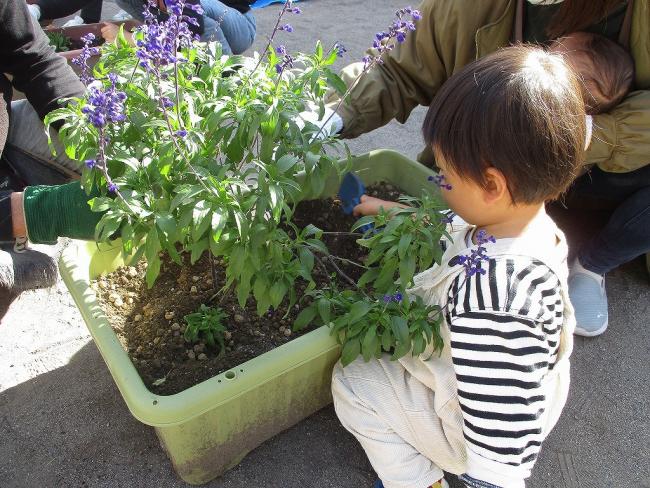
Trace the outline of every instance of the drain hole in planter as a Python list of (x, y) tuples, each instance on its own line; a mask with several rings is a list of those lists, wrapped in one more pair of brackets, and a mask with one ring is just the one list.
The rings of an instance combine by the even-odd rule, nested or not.
[(157, 405), (158, 403), (157, 399), (156, 401), (155, 399), (153, 402), (153, 405)]
[(243, 369), (239, 369), (241, 370), (239, 371), (243, 373), (245, 371)]
[(229, 380), (230, 380), (234, 379), (236, 375), (234, 371), (227, 371), (225, 374), (225, 378)]

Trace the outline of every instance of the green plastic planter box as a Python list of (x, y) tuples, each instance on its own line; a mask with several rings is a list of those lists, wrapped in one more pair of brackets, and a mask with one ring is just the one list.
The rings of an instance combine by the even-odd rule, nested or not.
[[(189, 484), (202, 484), (220, 475), (240, 462), (246, 454), (269, 438), (295, 424), (331, 402), (330, 379), (332, 368), (339, 356), (339, 347), (327, 328), (321, 327), (277, 348), (177, 394), (166, 396), (155, 395), (146, 388), (103, 313), (89, 284), (90, 280), (123, 264), (118, 247), (105, 250), (93, 243), (77, 242), (67, 248), (61, 260), (60, 271), (131, 413), (140, 421), (154, 428), (178, 475)], [(385, 181), (396, 185), (410, 193), (419, 195), (432, 171), (393, 151), (379, 150), (354, 158), (354, 169), (367, 184)], [(334, 195), (338, 187), (338, 178), (332, 176), (326, 183), (324, 195)]]

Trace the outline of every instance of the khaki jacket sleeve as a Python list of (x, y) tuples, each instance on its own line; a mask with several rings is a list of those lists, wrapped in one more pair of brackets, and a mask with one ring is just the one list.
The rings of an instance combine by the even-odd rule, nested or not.
[[(383, 64), (377, 66), (363, 76), (352, 92), (348, 100), (337, 109), (343, 120), (343, 137), (354, 137), (384, 125), (394, 118), (403, 123), (417, 105), (428, 105), (443, 82), (452, 74), (454, 66), (461, 66), (472, 60), (475, 54), (474, 41), (475, 28), (463, 28), (458, 20), (456, 1), (425, 0), (419, 8), (423, 17), (416, 24), (416, 31), (409, 33), (404, 43), (397, 45), (394, 50), (383, 56)], [(347, 85), (351, 85), (363, 69), (363, 63), (355, 63), (342, 70), (342, 76)], [(335, 97), (327, 100), (332, 109), (339, 105)], [(458, 46), (457, 35), (464, 39), (464, 46)], [(457, 60), (453, 53), (462, 52), (462, 60)], [(449, 37), (450, 28), (454, 34)], [(438, 20), (445, 19), (445, 23)]]
[(587, 163), (596, 164), (604, 171), (620, 173), (634, 171), (650, 163), (650, 91), (646, 90), (633, 91), (611, 112), (594, 116), (594, 129), (591, 143), (587, 153)]

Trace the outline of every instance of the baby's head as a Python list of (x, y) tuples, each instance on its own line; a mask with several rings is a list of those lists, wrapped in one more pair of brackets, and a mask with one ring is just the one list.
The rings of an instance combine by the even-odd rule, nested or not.
[(584, 32), (576, 32), (554, 41), (549, 48), (551, 52), (564, 55), (566, 61), (577, 73), (582, 81), (582, 92), (588, 114), (594, 115), (600, 113), (607, 112), (617, 105), (631, 89), (634, 79), (634, 62), (631, 56), (623, 47), (601, 35)]
[(424, 139), (434, 152), (438, 166), (452, 189), (441, 191), (452, 210), (468, 222), (480, 226), (494, 224), (520, 207), (537, 206), (557, 197), (567, 189), (583, 164), (586, 132), (584, 104), (581, 97), (577, 77), (560, 56), (550, 54), (538, 47), (516, 46), (503, 49), (470, 64), (454, 75), (444, 84), (432, 102), (423, 125)]

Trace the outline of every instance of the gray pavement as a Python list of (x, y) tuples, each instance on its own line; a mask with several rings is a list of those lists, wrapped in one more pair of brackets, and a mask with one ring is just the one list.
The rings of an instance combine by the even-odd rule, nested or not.
[[(138, 423), (129, 413), (62, 282), (51, 289), (25, 293), (11, 305), (0, 327), (0, 487), (186, 487), (175, 475), (151, 428)], [(595, 339), (577, 338), (573, 358), (573, 382), (568, 404), (560, 421), (546, 443), (528, 486), (535, 488), (603, 488), (608, 487), (650, 488), (650, 373), (648, 329), (650, 325), (650, 285), (641, 259), (619, 268), (608, 277), (607, 287), (610, 300), (610, 328), (605, 335)], [(264, 487), (291, 488), (314, 487), (367, 488), (373, 483), (375, 476), (359, 445), (340, 426), (330, 406), (259, 447), (230, 472), (205, 486), (224, 488)], [(348, 60), (359, 59), (375, 31), (382, 29), (391, 19), (392, 11), (405, 5), (396, 0), (311, 0), (300, 3), (305, 14), (290, 21), (297, 30), (287, 38), (287, 47), (306, 50), (319, 38), (326, 42), (341, 40), (348, 48)], [(392, 148), (414, 158), (421, 145), (419, 129), (423, 116), (423, 109), (417, 110), (406, 125), (394, 123), (349, 143), (353, 152), (358, 153), (377, 148)], [(277, 14), (275, 6), (256, 11), (259, 35), (255, 48), (260, 50)], [(114, 3), (106, 2), (104, 17), (110, 17), (116, 10)], [(572, 229), (582, 222), (570, 221)], [(579, 237), (590, 230), (580, 229)]]

